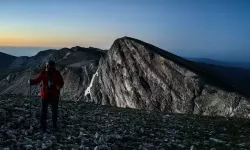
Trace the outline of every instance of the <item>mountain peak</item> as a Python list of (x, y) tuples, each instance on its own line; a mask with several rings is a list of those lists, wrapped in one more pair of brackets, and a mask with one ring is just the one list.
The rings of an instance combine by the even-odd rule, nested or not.
[[(237, 93), (238, 91), (229, 84), (199, 65), (193, 62), (184, 59), (148, 43), (129, 37), (123, 37), (118, 39), (114, 42), (105, 59), (100, 62), (100, 64), (97, 75), (93, 77), (91, 87), (89, 100), (101, 104), (106, 104), (114, 106), (122, 107), (139, 108), (153, 110), (158, 110), (177, 113), (211, 114), (221, 115), (225, 116), (226, 114), (239, 116), (244, 115), (245, 117), (249, 114), (243, 112), (235, 107), (240, 107), (245, 103), (247, 98)], [(234, 108), (237, 113), (233, 112), (228, 112), (229, 108), (221, 107), (229, 103), (234, 103), (237, 99), (241, 99), (237, 106), (229, 106)], [(213, 105), (213, 108), (208, 108)]]
[(176, 55), (169, 52), (153, 45), (137, 39), (130, 37), (125, 37), (127, 36), (120, 38), (119, 38), (115, 41), (111, 48), (111, 49), (115, 50), (124, 51), (125, 49), (129, 49), (133, 51), (143, 50), (144, 51), (141, 55), (145, 55), (146, 52), (151, 57), (155, 57), (153, 56), (158, 55), (165, 59), (174, 63), (180, 67), (181, 67), (198, 75), (209, 83), (224, 89), (228, 91), (236, 91), (240, 93), (242, 93), (246, 95), (247, 93), (237, 90), (226, 81), (222, 80), (224, 79), (216, 75), (207, 70), (207, 69), (196, 63), (188, 60)]

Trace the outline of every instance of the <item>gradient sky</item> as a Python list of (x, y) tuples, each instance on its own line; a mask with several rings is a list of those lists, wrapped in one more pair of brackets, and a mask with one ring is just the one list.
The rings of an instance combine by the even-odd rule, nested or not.
[[(150, 43), (169, 51), (182, 56), (191, 57), (204, 57), (222, 60), (243, 61), (248, 61), (250, 54), (250, 0), (183, 0), (44, 0), (40, 1), (36, 0), (8, 0), (0, 2), (0, 46), (10, 46), (55, 47), (90, 46), (108, 49), (116, 38), (126, 36), (130, 36)], [(20, 52), (16, 53), (17, 49), (6, 53), (21, 55), (31, 55), (38, 50), (34, 48), (34, 51), (30, 50), (25, 53)]]

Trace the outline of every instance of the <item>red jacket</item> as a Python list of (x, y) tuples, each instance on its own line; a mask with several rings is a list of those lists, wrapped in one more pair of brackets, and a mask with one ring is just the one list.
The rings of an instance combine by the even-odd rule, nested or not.
[(57, 87), (62, 88), (64, 84), (64, 82), (62, 76), (59, 71), (55, 70), (53, 71), (52, 72), (52, 77), (54, 84), (55, 85), (50, 88), (49, 87), (49, 78), (48, 71), (42, 71), (34, 80), (33, 79), (31, 83), (32, 85), (39, 84), (42, 80), (42, 85), (40, 95), (43, 100), (45, 100), (47, 97), (49, 92), (56, 100), (59, 100), (60, 90), (57, 89)]

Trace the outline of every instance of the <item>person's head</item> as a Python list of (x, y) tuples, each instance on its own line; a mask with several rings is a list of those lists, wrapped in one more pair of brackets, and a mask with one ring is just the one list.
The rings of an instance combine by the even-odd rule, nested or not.
[(46, 70), (49, 71), (55, 70), (55, 62), (53, 60), (49, 60), (46, 64)]

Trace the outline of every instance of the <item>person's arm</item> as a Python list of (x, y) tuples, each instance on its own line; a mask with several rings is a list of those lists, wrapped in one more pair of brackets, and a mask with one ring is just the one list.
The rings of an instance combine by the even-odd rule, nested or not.
[(35, 79), (31, 80), (30, 85), (35, 85), (40, 83), (43, 77), (43, 73), (41, 73), (43, 72), (39, 73), (37, 77)]

